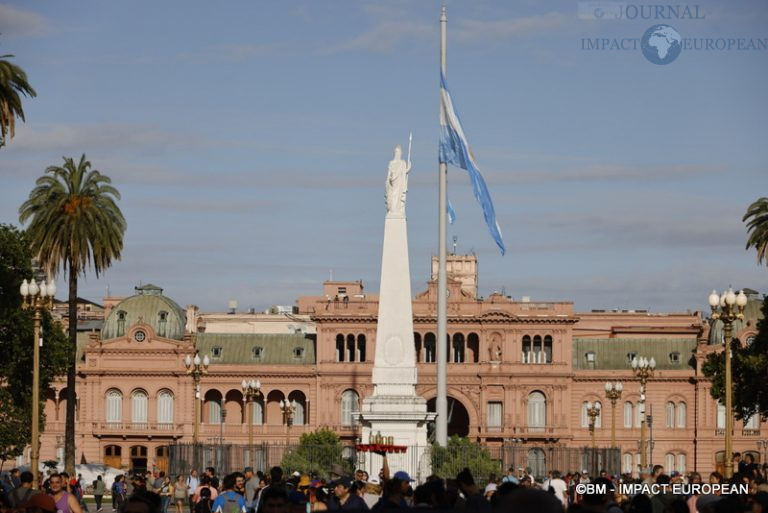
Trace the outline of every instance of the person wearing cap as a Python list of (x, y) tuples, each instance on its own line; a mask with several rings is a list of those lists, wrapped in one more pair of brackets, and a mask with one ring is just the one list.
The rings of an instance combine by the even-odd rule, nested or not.
[(253, 467), (248, 466), (244, 468), (245, 483), (244, 487), (245, 491), (245, 501), (248, 513), (253, 513), (254, 509), (254, 500), (259, 489), (259, 481), (254, 477)]
[(330, 486), (334, 495), (336, 498), (335, 507), (331, 507), (332, 510), (347, 511), (367, 511), (369, 508), (363, 499), (356, 494), (352, 488), (352, 481), (350, 477), (342, 477), (331, 482)]

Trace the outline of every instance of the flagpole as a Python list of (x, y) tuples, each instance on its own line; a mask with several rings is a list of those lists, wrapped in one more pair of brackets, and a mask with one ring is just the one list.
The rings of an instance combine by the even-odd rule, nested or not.
[[(437, 371), (436, 386), (437, 385), (435, 439), (438, 445), (445, 447), (447, 443), (447, 359), (448, 355), (447, 338), (447, 274), (446, 269), (447, 247), (447, 225), (446, 221), (447, 209), (447, 163), (439, 163), (439, 198), (438, 205), (439, 213), (438, 256), (439, 260), (438, 275), (436, 362)], [(440, 48), (441, 70), (444, 76), (446, 72), (447, 17), (445, 4), (441, 8), (440, 25)], [(443, 106), (441, 101), (441, 112), (444, 116)]]

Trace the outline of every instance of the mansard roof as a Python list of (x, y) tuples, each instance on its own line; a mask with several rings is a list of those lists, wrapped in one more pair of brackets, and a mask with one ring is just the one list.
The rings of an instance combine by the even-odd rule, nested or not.
[(275, 365), (312, 365), (316, 364), (315, 341), (315, 335), (299, 334), (244, 334), (198, 333), (193, 335), (195, 346), (201, 356), (208, 355), (211, 360), (211, 364), (243, 364), (252, 365), (256, 364)]
[[(655, 358), (658, 370), (691, 370), (689, 364), (697, 345), (696, 337), (688, 338), (577, 338), (573, 340), (573, 370), (629, 370), (631, 362), (630, 356), (633, 352), (638, 357)], [(677, 353), (677, 361), (673, 361), (672, 353)], [(587, 353), (594, 353), (592, 361)]]

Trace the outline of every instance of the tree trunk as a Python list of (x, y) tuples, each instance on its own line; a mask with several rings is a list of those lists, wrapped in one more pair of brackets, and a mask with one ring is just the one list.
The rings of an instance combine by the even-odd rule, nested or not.
[(69, 294), (68, 303), (69, 311), (68, 315), (69, 321), (69, 339), (70, 343), (69, 362), (67, 376), (66, 413), (65, 432), (65, 470), (71, 476), (75, 476), (75, 435), (76, 391), (77, 323), (77, 272), (71, 263), (69, 269)]

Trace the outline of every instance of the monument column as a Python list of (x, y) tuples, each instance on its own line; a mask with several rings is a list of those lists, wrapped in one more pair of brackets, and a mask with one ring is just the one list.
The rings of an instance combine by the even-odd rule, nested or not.
[[(401, 157), (400, 145), (395, 148), (393, 160), (389, 163), (385, 199), (387, 210), (385, 220), (382, 263), (373, 371), (372, 375), (373, 393), (362, 401), (361, 411), (354, 414), (363, 425), (362, 442), (368, 444), (372, 435), (392, 436), (396, 445), (408, 446), (405, 454), (392, 454), (388, 456), (391, 473), (405, 469), (414, 479), (423, 480), (430, 472), (427, 433), (427, 423), (435, 418), (435, 413), (428, 413), (426, 400), (416, 394), (417, 373), (415, 347), (413, 333), (413, 320), (405, 205), (410, 159), (406, 162)], [(369, 475), (377, 475), (382, 463), (381, 457), (373, 454), (366, 459)]]

